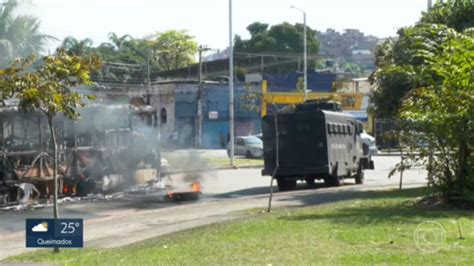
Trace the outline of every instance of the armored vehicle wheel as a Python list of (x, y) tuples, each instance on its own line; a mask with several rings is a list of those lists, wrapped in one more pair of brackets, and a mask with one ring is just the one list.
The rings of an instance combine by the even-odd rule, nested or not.
[(325, 178), (325, 184), (329, 185), (330, 186), (342, 186), (344, 183), (344, 177), (342, 176), (338, 176), (337, 165), (336, 166), (333, 170), (331, 175)]
[(359, 166), (357, 173), (355, 176), (355, 180), (356, 184), (363, 184), (364, 182), (364, 173), (361, 166)]
[(277, 178), (277, 183), (279, 191), (288, 191), (293, 190), (296, 188), (297, 180), (295, 179), (291, 179)]
[(344, 183), (344, 177), (340, 176), (342, 177), (333, 176), (329, 176), (325, 178), (324, 177), (324, 182), (326, 186), (342, 186)]
[(336, 186), (340, 186), (344, 185), (344, 176), (336, 176), (338, 175), (334, 176), (333, 175), (332, 179), (334, 183), (333, 185)]
[(313, 177), (307, 177), (309, 178), (305, 178), (305, 180), (308, 186), (313, 186), (315, 183), (315, 178)]
[(331, 179), (331, 177), (324, 177), (324, 179), (323, 179), (326, 186), (332, 186)]

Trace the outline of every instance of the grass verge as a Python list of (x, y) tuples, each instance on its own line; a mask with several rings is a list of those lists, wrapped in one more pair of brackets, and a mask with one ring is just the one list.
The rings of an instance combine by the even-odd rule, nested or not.
[[(170, 169), (174, 171), (185, 170), (199, 170), (209, 168), (230, 166), (230, 159), (226, 157), (204, 157), (197, 153), (191, 153), (191, 152), (185, 156), (181, 154), (166, 153), (164, 156), (168, 161), (170, 165)], [(263, 166), (263, 159), (250, 159), (243, 157), (238, 156), (234, 158), (234, 162), (235, 166), (239, 167), (252, 166)]]
[[(263, 160), (261, 159), (251, 159), (243, 157), (236, 157), (235, 156), (234, 161), (235, 166), (239, 167), (250, 166), (263, 166)], [(228, 158), (207, 158), (208, 163), (211, 167), (228, 166), (230, 165), (230, 159)]]
[[(474, 212), (466, 210), (421, 207), (414, 203), (417, 197), (425, 195), (426, 191), (422, 189), (408, 189), (401, 191), (377, 192), (367, 192), (363, 197), (311, 207), (301, 208), (280, 209), (268, 214), (258, 210), (251, 210), (251, 217), (243, 220), (208, 226), (168, 235), (120, 248), (104, 249), (63, 250), (58, 254), (54, 254), (50, 251), (40, 251), (9, 258), (8, 262), (48, 262), (63, 265), (141, 265), (174, 264), (205, 265), (240, 264), (305, 265), (310, 264), (333, 265), (401, 264), (424, 265), (442, 264), (471, 265), (474, 260)], [(460, 229), (464, 238), (460, 240)]]

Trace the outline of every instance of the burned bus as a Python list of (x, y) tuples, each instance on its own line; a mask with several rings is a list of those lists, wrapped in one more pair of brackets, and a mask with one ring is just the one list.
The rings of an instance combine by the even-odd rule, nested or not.
[(364, 152), (360, 135), (363, 131), (362, 125), (355, 117), (341, 112), (325, 110), (324, 106), (316, 102), (307, 102), (291, 109), (273, 114), (268, 115), (263, 118), (262, 125), (264, 148), (264, 168), (261, 175), (270, 175), (276, 178), (279, 190), (286, 191), (295, 189), (298, 180), (304, 180), (310, 185), (321, 178), (329, 186), (341, 186), (346, 178), (354, 178), (357, 184), (362, 184), (364, 180), (364, 169), (373, 168), (373, 164), (368, 156)]
[[(127, 185), (146, 182), (160, 175), (161, 161), (159, 142), (159, 133), (158, 116), (156, 108), (151, 106), (135, 106), (126, 104), (116, 105), (95, 104), (80, 109), (81, 120), (75, 121), (60, 116), (56, 117), (56, 134), (58, 141), (58, 169), (59, 195), (70, 196), (82, 196), (91, 193), (100, 193), (109, 192)], [(0, 153), (1, 157), (0, 170), (0, 205), (5, 205), (17, 202), (22, 196), (18, 186), (22, 183), (34, 184), (42, 197), (49, 197), (53, 194), (52, 159), (51, 155), (52, 143), (46, 118), (40, 111), (26, 112), (21, 111), (15, 106), (0, 108)]]

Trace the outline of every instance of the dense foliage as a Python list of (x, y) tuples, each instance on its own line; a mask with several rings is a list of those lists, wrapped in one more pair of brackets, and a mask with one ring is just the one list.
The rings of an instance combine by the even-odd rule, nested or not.
[[(259, 22), (255, 22), (246, 27), (251, 37), (248, 39), (242, 39), (238, 34), (235, 38), (235, 45), (234, 49), (236, 53), (241, 53), (244, 57), (246, 53), (253, 54), (269, 54), (275, 56), (279, 56), (279, 63), (274, 66), (266, 66), (264, 71), (277, 72), (289, 72), (301, 69), (302, 63), (302, 54), (304, 50), (304, 25), (297, 23), (293, 25), (286, 22), (270, 26), (269, 24)], [(316, 37), (316, 31), (307, 26), (307, 41), (308, 65), (308, 70), (315, 70), (317, 59), (311, 59), (319, 53), (319, 43)]]
[(17, 9), (19, 4), (17, 0), (7, 0), (7, 1), (0, 3), (0, 67), (6, 67), (12, 59), (23, 56), (27, 56), (37, 54), (43, 50), (47, 41), (54, 38), (40, 33), (39, 29), (40, 23), (38, 19), (34, 17), (26, 15), (14, 15), (15, 10)]
[[(257, 52), (274, 52), (295, 53), (299, 53), (303, 51), (304, 25), (302, 24), (298, 24), (292, 25), (286, 22), (269, 27), (268, 24), (257, 22), (255, 22), (246, 27), (251, 36), (249, 40), (242, 40), (240, 36), (236, 36), (235, 41), (235, 50), (237, 51), (254, 53)], [(317, 54), (319, 49), (319, 43), (316, 37), (316, 31), (307, 26), (307, 47), (308, 54)]]
[(474, 101), (474, 38), (472, 26), (474, 22), (474, 1), (457, 0), (438, 4), (429, 12), (424, 14), (420, 21), (415, 26), (402, 29), (398, 32), (398, 38), (390, 40), (378, 47), (376, 61), (377, 69), (372, 78), (379, 88), (372, 96), (373, 111), (378, 118), (394, 118), (398, 127), (400, 145), (407, 144), (415, 153), (410, 153), (409, 160), (399, 167), (403, 168), (415, 164), (428, 165), (430, 182), (452, 199), (474, 199), (474, 160), (472, 152), (474, 141), (473, 135)]
[(185, 31), (170, 30), (165, 32), (151, 35), (144, 38), (134, 38), (129, 35), (118, 36), (114, 33), (109, 33), (109, 41), (101, 44), (97, 47), (93, 47), (92, 40), (88, 39), (79, 40), (72, 37), (68, 37), (63, 41), (62, 46), (69, 54), (79, 55), (84, 55), (97, 54), (104, 62), (104, 66), (100, 72), (93, 76), (94, 81), (133, 83), (145, 83), (147, 79), (148, 67), (153, 78), (156, 72), (184, 67), (194, 62), (194, 55), (196, 54), (198, 47), (194, 37), (190, 35)]
[(20, 110), (27, 111), (39, 110), (47, 117), (51, 136), (53, 152), (54, 204), (54, 217), (58, 218), (58, 204), (57, 200), (58, 194), (57, 165), (58, 155), (54, 119), (57, 114), (61, 114), (72, 119), (76, 119), (80, 116), (77, 108), (84, 106), (83, 99), (85, 97), (92, 99), (92, 97), (81, 94), (72, 89), (82, 85), (89, 85), (91, 82), (90, 77), (90, 73), (100, 68), (101, 64), (100, 60), (96, 56), (88, 57), (69, 56), (64, 50), (60, 50), (54, 55), (46, 56), (37, 61), (35, 57), (30, 57), (14, 60), (10, 67), (0, 70), (0, 99), (2, 103), (10, 99), (15, 99), (19, 101), (18, 105)]
[[(474, 92), (474, 38), (452, 31), (450, 36), (440, 45), (426, 46), (420, 53), (420, 57), (424, 58), (425, 64), (420, 67), (418, 73), (428, 85), (412, 89), (403, 101), (400, 116), (408, 124), (403, 128), (408, 136), (418, 142), (423, 139), (436, 153), (435, 159), (430, 166), (431, 177), (434, 184), (453, 197), (467, 197), (474, 201), (474, 158), (472, 151), (474, 144)], [(422, 157), (429, 155), (429, 149), (421, 149)]]

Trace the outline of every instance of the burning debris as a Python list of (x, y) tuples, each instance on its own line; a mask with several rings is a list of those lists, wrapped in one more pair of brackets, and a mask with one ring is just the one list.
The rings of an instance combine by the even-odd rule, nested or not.
[(164, 197), (167, 201), (168, 200), (176, 202), (183, 201), (191, 201), (198, 200), (202, 194), (200, 182), (195, 180), (190, 186), (190, 190), (188, 191), (176, 191), (168, 192), (168, 194)]

